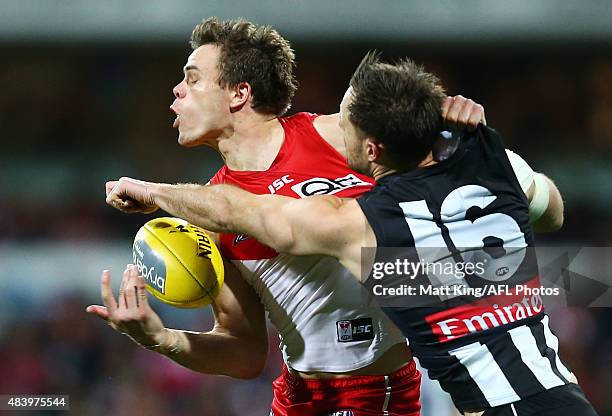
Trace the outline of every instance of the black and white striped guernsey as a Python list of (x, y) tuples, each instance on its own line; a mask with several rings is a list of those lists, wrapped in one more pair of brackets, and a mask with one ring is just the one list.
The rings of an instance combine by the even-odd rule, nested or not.
[[(391, 247), (402, 248), (401, 253), (413, 262), (431, 261), (431, 251), (448, 253), (446, 258), (456, 262), (466, 262), (466, 257), (479, 251), (481, 258), (497, 248), (516, 253), (514, 264), (469, 274), (463, 280), (464, 286), (477, 287), (502, 280), (510, 286), (540, 287), (532, 231), (528, 214), (528, 202), (508, 160), (502, 140), (494, 130), (482, 126), (463, 138), (457, 150), (449, 159), (435, 165), (381, 178), (373, 189), (357, 199), (377, 238), (376, 263), (394, 261)], [(483, 297), (463, 295), (441, 297), (432, 295), (428, 302), (411, 304), (408, 297), (393, 305), (380, 301), (383, 308), (408, 339), (413, 352), (432, 379), (438, 380), (460, 410), (478, 410), (515, 402), (532, 395), (570, 382), (574, 377), (561, 361), (558, 354), (558, 340), (551, 330), (540, 296), (492, 295)], [(444, 286), (447, 280), (432, 273), (421, 273), (409, 283), (415, 286)], [(370, 288), (377, 282), (371, 273), (366, 283)]]

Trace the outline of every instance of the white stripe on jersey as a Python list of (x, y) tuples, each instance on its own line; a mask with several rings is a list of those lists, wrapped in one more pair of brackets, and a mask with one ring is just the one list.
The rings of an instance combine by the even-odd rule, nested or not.
[(512, 341), (520, 353), (521, 359), (534, 375), (537, 379), (547, 390), (565, 384), (564, 380), (557, 376), (553, 370), (550, 362), (547, 358), (542, 356), (537, 345), (536, 340), (528, 326), (520, 326), (509, 331)]
[(557, 337), (551, 332), (549, 325), (549, 317), (545, 316), (541, 321), (544, 326), (544, 334), (546, 342), (546, 345), (553, 349), (555, 353), (555, 359), (557, 368), (563, 377), (564, 377), (569, 381), (575, 381), (576, 379), (573, 373), (568, 370), (561, 361), (558, 354), (559, 341)]
[(520, 400), (520, 399), (486, 345), (484, 345), (479, 342), (475, 342), (448, 352), (456, 357), (467, 370), (470, 376), (482, 392), (491, 407), (501, 405)]

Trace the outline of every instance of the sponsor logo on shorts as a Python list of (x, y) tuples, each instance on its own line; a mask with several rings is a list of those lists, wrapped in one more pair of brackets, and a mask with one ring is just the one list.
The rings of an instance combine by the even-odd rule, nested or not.
[(337, 333), (339, 342), (352, 342), (357, 341), (370, 340), (374, 338), (374, 334), (372, 320), (371, 318), (360, 318), (358, 319), (337, 321)]

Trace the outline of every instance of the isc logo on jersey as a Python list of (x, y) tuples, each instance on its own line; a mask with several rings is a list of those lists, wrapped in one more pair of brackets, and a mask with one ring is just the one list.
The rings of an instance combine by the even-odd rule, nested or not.
[(347, 342), (368, 340), (374, 338), (373, 327), (371, 318), (360, 318), (358, 319), (337, 321), (337, 333), (339, 342)]

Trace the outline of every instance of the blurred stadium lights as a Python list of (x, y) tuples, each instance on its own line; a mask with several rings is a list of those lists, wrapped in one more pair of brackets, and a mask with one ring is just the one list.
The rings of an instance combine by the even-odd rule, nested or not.
[(366, 0), (288, 0), (262, 0), (254, 2), (215, 0), (135, 0), (131, 1), (115, 0), (98, 1), (90, 0), (4, 0), (0, 5), (0, 41), (111, 41), (116, 42), (155, 41), (184, 42), (185, 36), (202, 17), (215, 15), (222, 18), (245, 17), (261, 24), (272, 24), (291, 39), (313, 40), (326, 39), (331, 36), (341, 40), (368, 39), (401, 40), (408, 36), (418, 40), (465, 42), (518, 41), (612, 41), (611, 6), (610, 0), (494, 0), (423, 0), (419, 1), (389, 0), (378, 2)]

